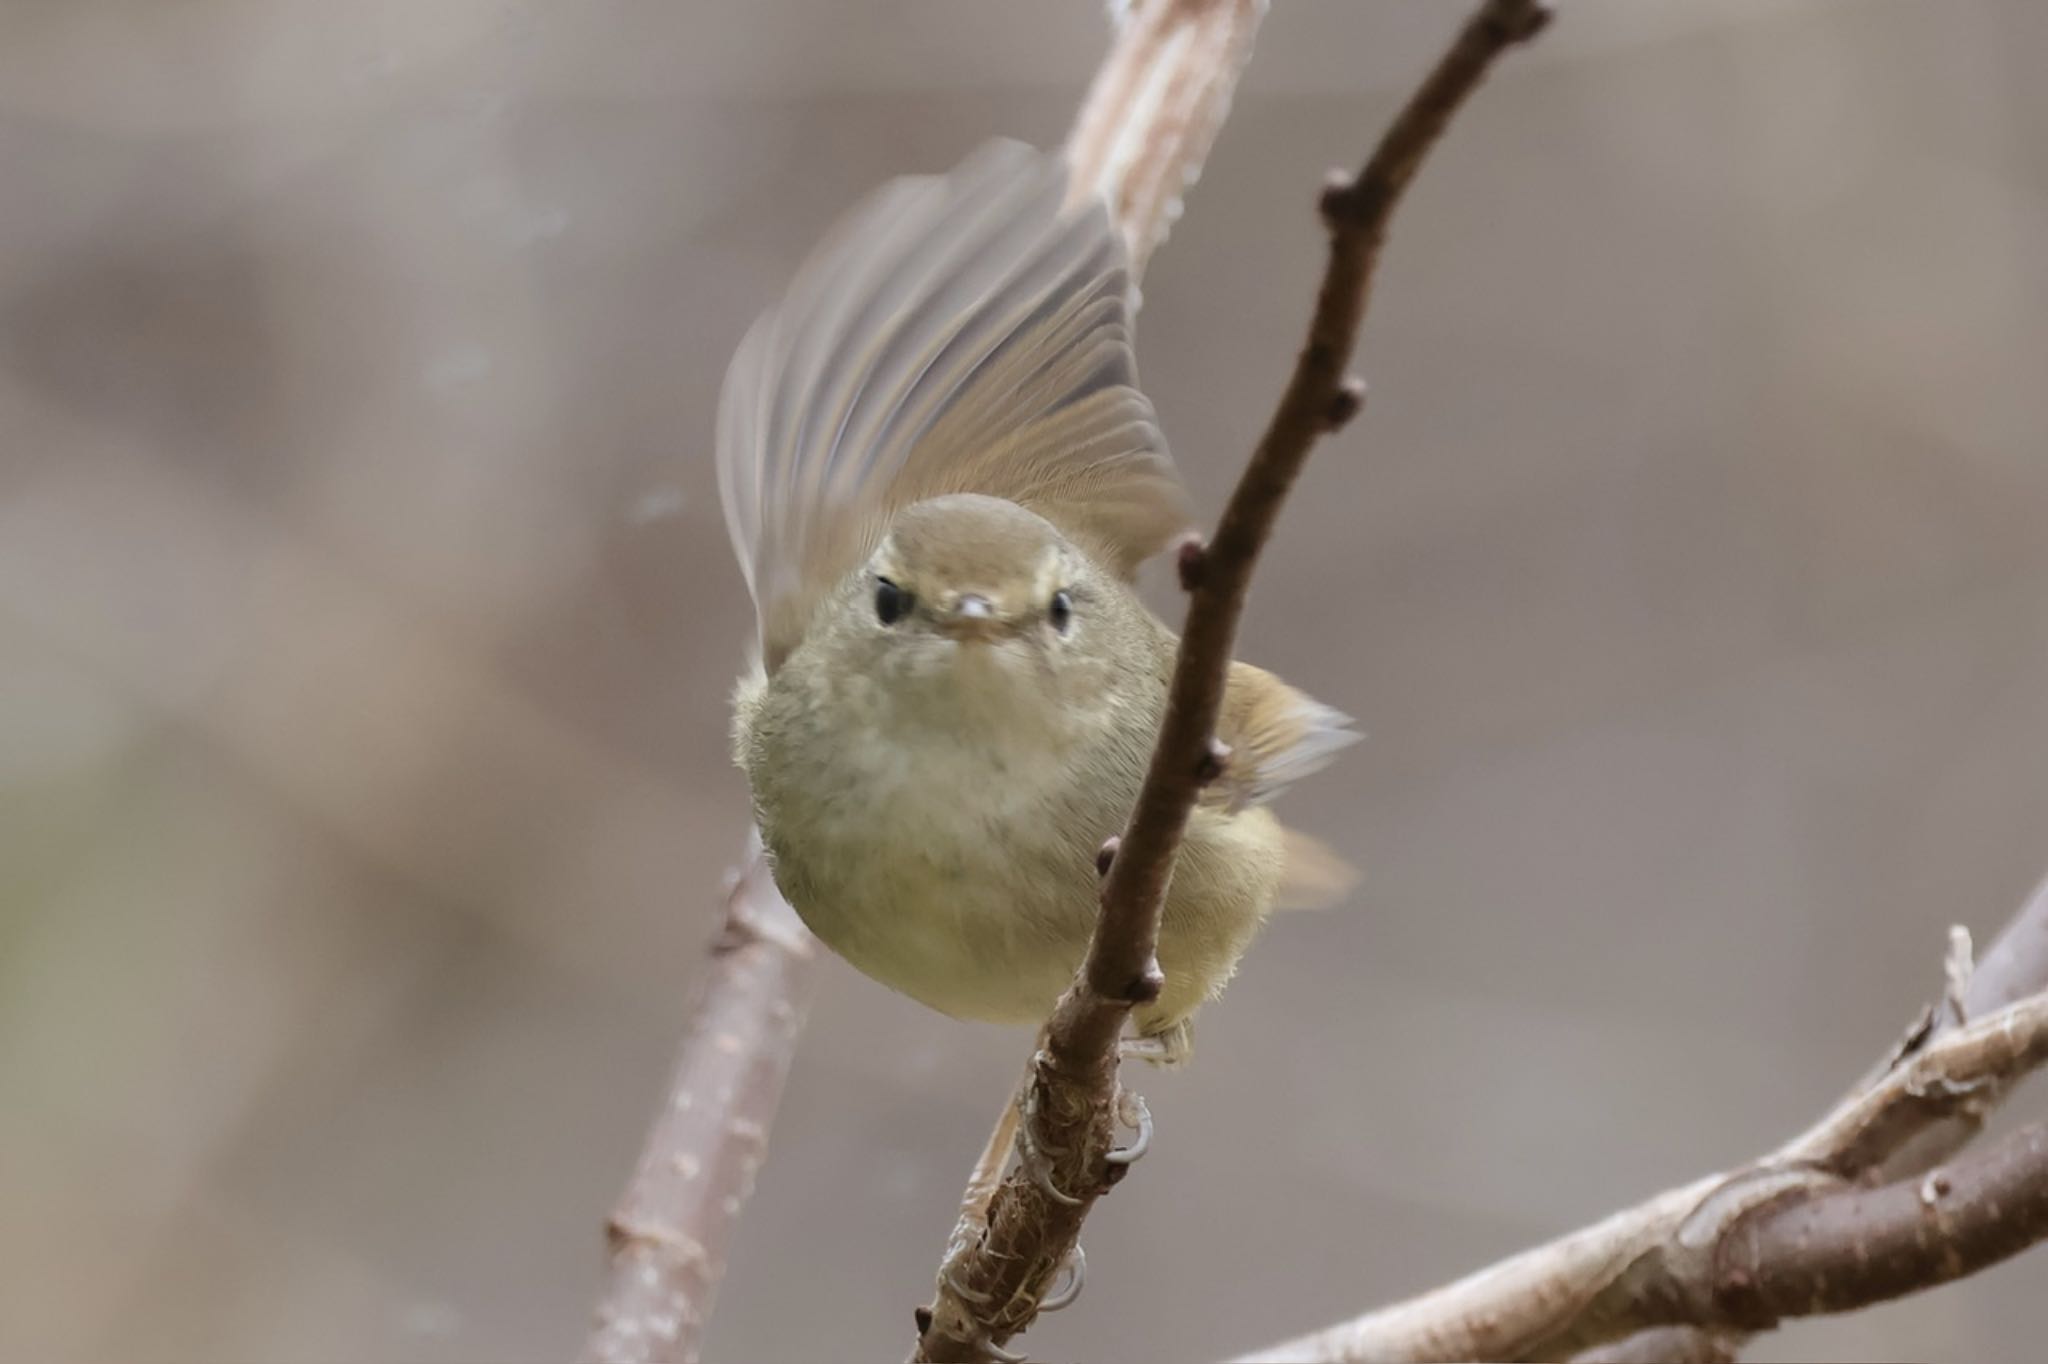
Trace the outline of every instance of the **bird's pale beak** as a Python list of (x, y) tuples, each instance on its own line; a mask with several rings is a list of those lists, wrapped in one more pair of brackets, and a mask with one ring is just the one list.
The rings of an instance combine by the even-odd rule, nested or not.
[(985, 595), (968, 593), (958, 598), (944, 624), (945, 630), (956, 638), (985, 640), (994, 638), (1000, 628), (1000, 619), (993, 603)]

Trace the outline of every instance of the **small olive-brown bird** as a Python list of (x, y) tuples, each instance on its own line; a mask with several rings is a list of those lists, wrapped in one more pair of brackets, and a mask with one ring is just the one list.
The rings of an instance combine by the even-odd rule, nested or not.
[[(1188, 501), (1151, 406), (1135, 382), (1125, 249), (1101, 201), (1072, 203), (1063, 162), (1007, 141), (987, 146), (947, 175), (894, 180), (841, 221), (741, 344), (726, 378), (717, 426), (718, 471), (727, 521), (759, 615), (759, 658), (736, 689), (735, 743), (779, 888), (813, 931), (865, 974), (951, 1016), (1014, 1023), (1040, 1023), (1077, 970), (1098, 913), (1097, 852), (1132, 810), (1162, 717), (1177, 640), (1135, 592), (1135, 569), (1187, 529)], [(1164, 908), (1159, 947), (1165, 990), (1137, 1013), (1134, 1052), (1168, 1063), (1186, 1057), (1192, 1012), (1219, 992), (1275, 904), (1330, 897), (1343, 864), (1279, 824), (1265, 803), (1355, 737), (1346, 718), (1257, 668), (1233, 662), (1217, 736), (1230, 748), (1226, 770), (1193, 811)]]

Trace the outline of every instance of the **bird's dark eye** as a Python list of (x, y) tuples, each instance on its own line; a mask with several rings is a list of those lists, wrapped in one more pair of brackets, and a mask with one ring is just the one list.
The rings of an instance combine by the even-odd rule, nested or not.
[(875, 593), (875, 609), (878, 618), (883, 625), (892, 625), (909, 612), (915, 600), (912, 595), (887, 578), (878, 578)]
[(1054, 593), (1048, 606), (1048, 620), (1055, 630), (1063, 634), (1067, 631), (1071, 623), (1073, 611), (1073, 603), (1070, 594), (1063, 589)]

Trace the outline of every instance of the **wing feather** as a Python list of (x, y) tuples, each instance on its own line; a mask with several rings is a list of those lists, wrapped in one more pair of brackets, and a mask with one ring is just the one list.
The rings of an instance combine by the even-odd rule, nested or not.
[(980, 492), (1030, 506), (1124, 577), (1186, 527), (1187, 501), (1150, 404), (1137, 389), (1128, 312), (1129, 275), (1122, 242), (1100, 202), (1069, 207), (1064, 163), (1014, 142), (987, 145), (948, 175), (892, 181), (846, 217), (804, 264), (784, 299), (749, 330), (727, 373), (718, 420), (717, 465), (727, 525), (758, 612), (764, 659), (772, 670), (800, 639), (819, 600), (865, 559), (896, 508), (948, 492)]
[(1293, 688), (1270, 673), (1242, 661), (1232, 663), (1217, 728), (1218, 737), (1231, 748), (1231, 757), (1216, 793), (1232, 808), (1269, 802), (1284, 788), (1327, 765), (1337, 752), (1361, 738), (1349, 717)]

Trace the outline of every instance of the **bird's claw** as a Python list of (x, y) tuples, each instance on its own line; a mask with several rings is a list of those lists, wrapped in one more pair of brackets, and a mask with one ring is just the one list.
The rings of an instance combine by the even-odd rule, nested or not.
[(1118, 1098), (1118, 1117), (1120, 1122), (1135, 1132), (1134, 1140), (1127, 1146), (1113, 1149), (1104, 1157), (1109, 1164), (1128, 1167), (1143, 1158), (1148, 1151), (1153, 1137), (1154, 1127), (1149, 1109), (1141, 1095), (1129, 1090), (1120, 1090)]
[(998, 1345), (984, 1332), (975, 1343), (979, 1351), (997, 1364), (1028, 1364), (1028, 1356), (1022, 1353), (1009, 1351)]
[(1051, 1168), (1052, 1159), (1065, 1153), (1064, 1149), (1042, 1145), (1035, 1132), (1037, 1121), (1037, 1094), (1036, 1085), (1027, 1088), (1020, 1102), (1021, 1109), (1016, 1142), (1019, 1163), (1039, 1189), (1055, 1202), (1067, 1206), (1079, 1206), (1084, 1200), (1066, 1193), (1053, 1183)]
[(1081, 1245), (1075, 1244), (1062, 1263), (1063, 1279), (1039, 1302), (1039, 1312), (1044, 1313), (1056, 1312), (1070, 1306), (1080, 1295), (1085, 1282), (1086, 1258)]
[(961, 1284), (955, 1276), (953, 1265), (949, 1263), (942, 1269), (941, 1282), (944, 1288), (960, 1299), (976, 1307), (986, 1307), (992, 1300), (992, 1294), (970, 1289)]

